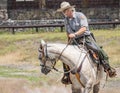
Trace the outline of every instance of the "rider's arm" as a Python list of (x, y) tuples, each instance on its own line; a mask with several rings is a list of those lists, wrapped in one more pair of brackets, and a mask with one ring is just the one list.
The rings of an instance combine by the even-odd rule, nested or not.
[(82, 13), (80, 13), (78, 18), (76, 19), (81, 21), (80, 22), (79, 25), (80, 23), (80, 29), (74, 33), (69, 35), (70, 38), (73, 38), (82, 34), (86, 31), (88, 26), (88, 22), (86, 16)]

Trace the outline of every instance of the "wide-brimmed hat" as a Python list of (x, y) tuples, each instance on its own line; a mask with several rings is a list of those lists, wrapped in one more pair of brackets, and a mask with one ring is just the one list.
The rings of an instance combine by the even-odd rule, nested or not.
[(71, 6), (69, 2), (64, 1), (64, 3), (63, 1), (60, 5), (60, 8), (56, 10), (58, 11), (56, 12), (62, 12), (67, 9), (72, 8), (74, 8), (76, 6), (74, 5)]

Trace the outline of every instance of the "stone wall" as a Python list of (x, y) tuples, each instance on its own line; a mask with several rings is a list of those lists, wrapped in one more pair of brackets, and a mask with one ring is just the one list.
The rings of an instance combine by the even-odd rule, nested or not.
[(0, 9), (6, 9), (7, 7), (7, 0), (0, 0)]
[[(37, 20), (44, 19), (48, 19), (59, 18), (63, 18), (62, 14), (54, 12), (56, 11), (54, 10), (39, 10), (35, 9), (37, 10), (33, 9), (35, 10), (31, 9), (24, 9), (22, 10), (11, 10), (9, 11), (9, 15), (10, 19), (19, 20), (25, 20), (25, 19), (27, 20), (32, 19), (30, 20), (34, 19), (32, 20), (37, 19), (35, 20), (39, 19)], [(101, 21), (111, 21), (120, 20), (120, 9), (118, 8), (83, 8), (81, 9), (76, 9), (76, 11), (82, 11), (87, 17), (90, 21), (96, 21), (94, 22), (98, 21), (100, 22)]]
[(7, 20), (8, 19), (7, 10), (5, 9), (0, 9), (0, 20)]
[[(32, 20), (36, 19), (40, 20), (41, 19), (48, 19), (59, 18), (63, 18), (62, 14), (58, 13), (55, 13), (55, 10), (47, 9), (44, 8), (44, 10), (36, 9), (25, 9), (19, 10), (21, 9), (13, 10), (8, 10), (9, 15), (8, 13), (8, 15), (10, 19), (19, 20), (28, 20), (32, 19), (30, 20), (34, 19)], [(118, 8), (116, 7), (117, 8), (111, 7), (107, 8), (107, 6), (105, 6), (104, 8), (100, 7), (102, 8), (95, 7), (97, 8), (84, 8), (76, 9), (77, 11), (81, 11), (86, 15), (90, 22), (91, 21), (112, 21), (119, 20), (120, 22), (120, 4)], [(6, 5), (7, 0), (1, 0), (0, 3), (1, 5), (5, 4)], [(55, 0), (54, 0), (54, 1), (58, 2)], [(75, 0), (70, 0), (73, 1)], [(120, 3), (120, 0), (119, 1)]]
[(17, 10), (9, 10), (9, 18), (15, 20), (35, 20), (46, 19), (50, 19), (55, 17), (54, 14), (55, 14), (53, 10), (45, 10), (31, 9), (21, 9), (23, 10), (19, 9)]
[(84, 8), (80, 10), (79, 8), (78, 11), (82, 11), (87, 17), (88, 18), (92, 20), (90, 21), (111, 21), (120, 20), (120, 9), (118, 8)]

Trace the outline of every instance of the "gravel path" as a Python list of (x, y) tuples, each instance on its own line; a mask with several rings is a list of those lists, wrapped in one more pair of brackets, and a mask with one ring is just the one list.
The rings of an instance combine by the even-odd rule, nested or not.
[[(0, 80), (0, 91), (2, 91), (2, 93), (71, 93), (71, 91), (70, 86), (66, 86), (66, 87), (62, 84), (61, 84), (59, 80), (58, 85), (57, 82), (55, 86), (55, 84), (44, 85), (39, 87), (38, 86), (34, 86), (34, 84), (29, 83), (27, 80), (14, 78), (7, 78), (1, 77)], [(120, 68), (116, 68), (117, 72), (117, 76), (116, 77), (112, 79), (108, 79), (108, 81), (105, 86), (104, 88), (101, 88), (100, 93), (120, 93)], [(25, 70), (34, 69), (39, 70), (39, 67), (38, 66), (34, 66), (31, 64), (26, 64), (18, 65), (20, 66), (13, 64), (15, 65), (9, 65), (11, 64), (5, 66), (8, 66), (6, 67), (21, 69), (21, 70)], [(30, 72), (29, 74), (25, 73), (12, 73), (15, 74), (25, 74), (30, 75)], [(34, 75), (38, 76), (37, 75), (36, 72)]]

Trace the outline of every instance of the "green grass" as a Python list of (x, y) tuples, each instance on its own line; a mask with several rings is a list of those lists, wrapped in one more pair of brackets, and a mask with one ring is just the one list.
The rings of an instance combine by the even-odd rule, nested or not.
[[(32, 34), (25, 34), (17, 33), (16, 35), (6, 34), (1, 34), (0, 37), (0, 55), (11, 52), (13, 52), (20, 48), (21, 46), (22, 48), (24, 44), (25, 46), (24, 42), (26, 41), (28, 45), (26, 45), (26, 47), (30, 45), (28, 44), (34, 42), (40, 42), (41, 39), (44, 39), (46, 41), (53, 41), (53, 42), (57, 40), (59, 41), (63, 41), (64, 43), (64, 41), (66, 38), (66, 37), (65, 33), (55, 32), (57, 33), (52, 33), (46, 32), (48, 33), (44, 33)], [(20, 42), (22, 44), (20, 45), (19, 43), (19, 47), (16, 43), (16, 42)], [(31, 42), (28, 43), (29, 40)]]
[[(5, 56), (4, 62), (10, 61), (12, 65), (12, 63), (13, 61), (18, 62), (29, 62), (32, 64), (39, 66), (38, 53), (38, 49), (40, 40), (43, 39), (47, 42), (51, 42), (55, 43), (56, 42), (67, 43), (67, 39), (66, 34), (65, 32), (61, 32), (55, 31), (57, 32), (41, 32), (37, 33), (29, 32), (20, 32), (13, 35), (10, 33), (4, 33), (0, 34), (0, 61), (1, 63), (1, 59)], [(103, 46), (103, 48), (109, 56), (110, 60), (110, 64), (115, 67), (120, 67), (120, 31), (119, 29), (115, 29), (114, 32), (112, 28), (111, 30), (102, 30), (92, 31), (94, 34), (98, 43), (98, 44)], [(52, 80), (53, 77), (51, 77), (51, 79), (48, 79), (44, 76), (36, 76), (30, 75), (30, 76), (19, 74), (13, 74), (15, 73), (19, 73), (23, 72), (28, 73), (40, 73), (38, 72), (27, 71), (19, 69), (15, 68), (2, 67), (1, 65), (0, 70), (0, 76), (2, 77), (6, 77), (23, 78), (32, 81), (39, 82), (37, 81), (41, 81), (45, 79), (46, 81), (50, 82), (50, 80)], [(8, 60), (9, 57), (7, 58), (8, 55), (10, 55), (14, 57)], [(12, 59), (15, 58), (17, 58), (14, 60)], [(17, 54), (18, 55), (13, 55), (15, 54)]]
[(53, 76), (54, 75), (50, 76), (49, 75), (49, 79), (46, 75), (41, 74), (43, 75), (39, 74), (41, 72), (37, 71), (31, 70), (33, 71), (24, 70), (12, 67), (14, 68), (11, 67), (1, 66), (0, 66), (0, 77), (11, 78), (16, 78), (21, 79), (21, 78), (31, 82), (34, 83), (36, 84), (34, 85), (41, 86), (45, 83), (47, 82), (47, 84), (51, 85), (49, 84), (57, 83), (55, 82), (50, 82), (55, 80), (53, 78), (59, 77), (55, 75)]
[[(10, 34), (0, 34), (0, 55), (4, 55), (8, 53), (14, 52), (18, 50), (19, 50), (23, 51), (22, 55), (23, 54), (29, 55), (31, 50), (33, 53), (33, 54), (37, 55), (37, 48), (39, 47), (39, 43), (41, 39), (43, 39), (47, 42), (62, 42), (66, 43), (67, 41), (66, 34), (64, 31), (63, 33), (59, 32), (44, 32), (40, 33), (42, 32), (32, 34), (28, 32), (28, 33), (21, 32), (21, 33), (19, 32), (14, 35)], [(114, 32), (112, 28), (111, 30), (102, 30), (92, 31), (94, 34), (99, 45), (102, 45), (105, 50), (110, 56), (110, 57), (112, 60), (112, 61), (114, 60), (113, 56), (116, 56), (115, 59), (120, 57), (119, 53), (120, 49), (119, 47), (120, 43), (120, 33), (119, 29), (115, 29)], [(32, 55), (30, 56), (25, 56), (27, 57), (22, 60), (24, 61), (32, 57), (35, 59), (34, 57), (36, 57)], [(119, 64), (119, 60), (116, 60), (115, 64)], [(34, 43), (37, 43), (35, 47)]]
[(0, 77), (4, 77), (9, 78), (7, 77), (12, 78), (21, 78), (29, 80), (33, 82), (37, 82), (40, 81), (40, 77), (38, 76), (36, 76), (33, 74), (37, 72), (33, 71), (28, 72), (30, 71), (28, 71), (15, 68), (8, 67), (2, 66), (0, 66)]

